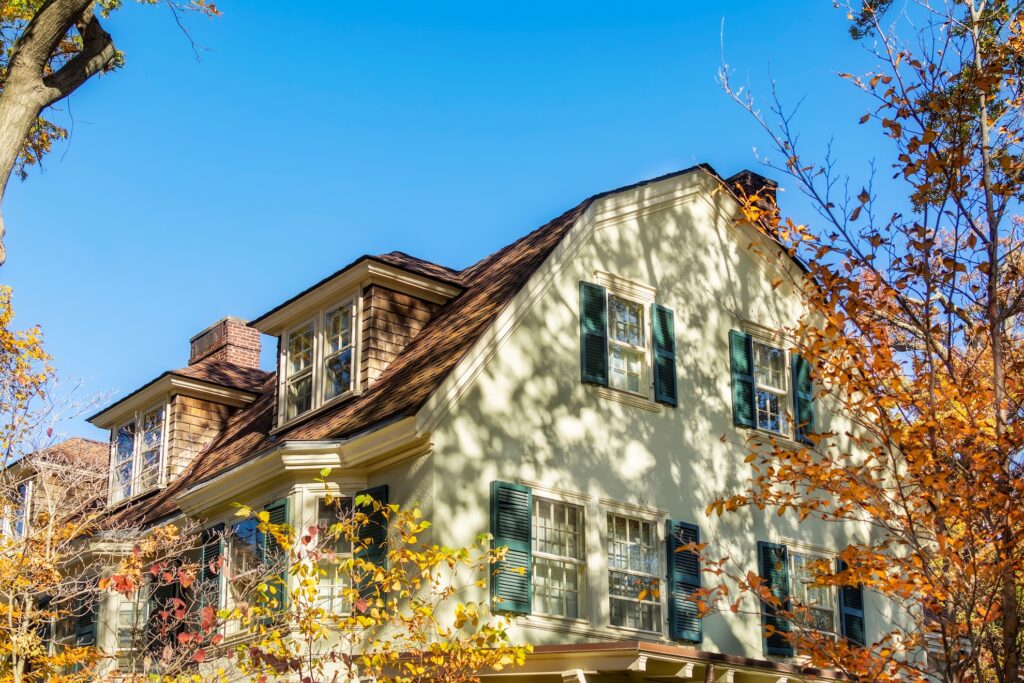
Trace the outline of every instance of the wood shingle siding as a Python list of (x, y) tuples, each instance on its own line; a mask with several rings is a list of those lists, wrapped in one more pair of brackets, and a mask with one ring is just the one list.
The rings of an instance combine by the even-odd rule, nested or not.
[(184, 471), (196, 455), (207, 446), (221, 433), (234, 409), (225, 405), (181, 395), (177, 395), (172, 399), (170, 427), (168, 442), (168, 477), (172, 479)]
[(373, 385), (388, 366), (405, 348), (410, 341), (426, 326), (438, 308), (436, 304), (377, 285), (371, 285), (363, 291), (362, 327), (360, 366), (361, 387), (365, 389)]

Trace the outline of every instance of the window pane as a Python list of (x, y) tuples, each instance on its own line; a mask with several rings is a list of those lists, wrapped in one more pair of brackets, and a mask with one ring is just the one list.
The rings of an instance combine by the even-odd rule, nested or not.
[(610, 364), (609, 373), (609, 382), (612, 387), (636, 393), (641, 393), (642, 380), (645, 354), (641, 351), (611, 343), (609, 347)]
[(833, 632), (836, 626), (835, 613), (834, 588), (829, 586), (814, 586), (815, 576), (813, 565), (821, 558), (803, 554), (791, 553), (791, 594), (802, 607), (808, 608), (804, 617), (806, 621), (805, 626), (810, 629), (827, 632)]
[(786, 387), (786, 354), (783, 350), (755, 342), (753, 345), (755, 365), (755, 377), (758, 384), (785, 391)]
[[(351, 500), (347, 498), (334, 498), (329, 506), (323, 497), (318, 502), (318, 524), (319, 532), (325, 535), (325, 545), (327, 536), (331, 534), (331, 529), (351, 514)], [(333, 539), (332, 549), (334, 553), (347, 555), (352, 551), (351, 542), (338, 533), (337, 538)]]
[(335, 310), (328, 315), (326, 329), (326, 354), (333, 354), (352, 345), (352, 315), (353, 307), (349, 305)]
[(288, 399), (286, 416), (288, 420), (307, 411), (311, 408), (312, 394), (312, 376), (308, 374), (302, 377), (297, 378), (289, 382), (287, 389)]
[(614, 296), (609, 296), (609, 334), (612, 339), (636, 346), (644, 346), (644, 319), (643, 308), (640, 304)]
[(294, 374), (310, 366), (312, 359), (313, 331), (313, 322), (289, 334), (288, 349), (288, 374)]
[(786, 430), (786, 420), (781, 408), (783, 398), (779, 394), (763, 389), (757, 389), (756, 396), (757, 419), (759, 428), (784, 434)]
[(152, 450), (143, 453), (142, 469), (140, 475), (139, 492), (155, 485), (158, 483), (160, 467), (160, 450)]
[(352, 386), (352, 349), (347, 349), (325, 361), (326, 380), (324, 390), (326, 400), (337, 396), (350, 390)]
[(535, 607), (540, 613), (576, 618), (580, 617), (579, 593), (582, 582), (583, 566), (546, 558), (537, 557), (534, 561), (534, 593)]
[(661, 630), (660, 580), (652, 577), (645, 577), (613, 571), (609, 573), (611, 623), (615, 625), (657, 632)]
[(135, 423), (132, 422), (122, 426), (118, 429), (116, 447), (116, 461), (120, 463), (131, 459), (134, 451), (135, 427)]
[(533, 546), (535, 551), (583, 560), (583, 538), (580, 523), (582, 515), (576, 506), (534, 498), (535, 513)]
[(131, 496), (131, 489), (133, 474), (133, 462), (130, 460), (117, 468), (115, 472), (115, 485), (116, 489), (115, 493), (117, 498), (125, 498)]

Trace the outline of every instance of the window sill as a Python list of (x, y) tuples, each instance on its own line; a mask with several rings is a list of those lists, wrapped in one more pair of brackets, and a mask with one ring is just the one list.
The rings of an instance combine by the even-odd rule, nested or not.
[(604, 399), (628, 405), (659, 414), (663, 411), (663, 405), (655, 402), (648, 398), (621, 390), (611, 388), (602, 386), (595, 386), (594, 390), (598, 397)]
[(118, 508), (123, 507), (144, 497), (162, 489), (166, 488), (167, 484), (157, 484), (137, 493), (133, 494), (128, 497), (119, 499), (115, 502), (108, 502), (107, 509), (112, 511)]
[(749, 433), (747, 441), (752, 444), (761, 447), (773, 448), (778, 447), (786, 450), (795, 452), (810, 447), (793, 439), (792, 437), (760, 429), (748, 429)]
[(650, 639), (655, 639), (659, 641), (665, 641), (666, 639), (663, 632), (648, 631), (641, 629), (631, 627), (608, 624), (607, 628), (613, 631), (637, 635), (638, 636), (644, 636)]
[(295, 427), (324, 413), (340, 404), (361, 394), (359, 390), (354, 389), (333, 398), (316, 408), (306, 412), (278, 425), (270, 430), (269, 434), (272, 436)]

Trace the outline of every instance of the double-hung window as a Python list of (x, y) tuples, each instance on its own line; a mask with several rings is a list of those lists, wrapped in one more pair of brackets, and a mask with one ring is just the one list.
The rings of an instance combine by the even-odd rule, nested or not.
[(823, 557), (806, 553), (789, 551), (790, 566), (790, 595), (795, 600), (797, 608), (801, 610), (805, 628), (829, 634), (836, 633), (836, 587), (815, 585), (815, 577), (814, 564), (829, 560)]
[(659, 633), (662, 629), (660, 549), (656, 526), (653, 521), (610, 513), (607, 517), (607, 545), (609, 580), (610, 616), (612, 625)]
[(608, 294), (608, 329), (609, 385), (614, 388), (637, 394), (647, 395), (647, 350), (644, 305), (613, 294)]
[(321, 552), (320, 573), (318, 587), (318, 605), (328, 613), (339, 614), (347, 613), (349, 609), (344, 593), (350, 586), (350, 577), (344, 569), (345, 560), (352, 558), (352, 543), (334, 528), (351, 514), (352, 500), (348, 498), (333, 498), (329, 504), (323, 497), (318, 502), (318, 512), (317, 523), (320, 537), (319, 548)]
[(584, 534), (584, 510), (578, 506), (533, 496), (532, 532), (534, 609), (540, 613), (577, 619), (585, 616), (583, 601), (586, 584), (586, 573)]
[(755, 340), (752, 343), (754, 367), (755, 391), (755, 400), (757, 428), (785, 435), (790, 434), (786, 409), (790, 406), (789, 391), (787, 353), (783, 350)]
[(162, 476), (164, 459), (165, 408), (162, 404), (148, 410), (139, 412), (129, 421), (118, 427), (114, 438), (111, 495), (112, 503), (137, 495), (159, 484)]
[[(256, 602), (258, 586), (268, 578), (266, 569), (263, 562), (264, 534), (259, 529), (259, 521), (251, 518), (233, 524), (227, 537), (227, 553), (226, 572), (227, 592), (227, 609), (241, 608)], [(237, 619), (228, 620), (229, 630), (235, 630), (240, 627)]]
[(119, 596), (119, 602), (116, 629), (118, 670), (122, 673), (137, 673), (142, 671), (142, 657), (139, 649), (144, 646), (145, 634), (149, 616), (149, 603), (146, 590), (139, 590), (135, 597)]
[(284, 344), (283, 372), (284, 378), (284, 404), (283, 417), (286, 422), (319, 407), (326, 402), (347, 394), (355, 388), (356, 315), (357, 307), (353, 300), (339, 306), (328, 309), (290, 330)]
[(33, 484), (32, 480), (28, 479), (17, 484), (12, 495), (12, 500), (8, 502), (9, 507), (2, 519), (2, 533), (16, 538), (23, 538), (27, 533), (31, 517), (32, 494)]

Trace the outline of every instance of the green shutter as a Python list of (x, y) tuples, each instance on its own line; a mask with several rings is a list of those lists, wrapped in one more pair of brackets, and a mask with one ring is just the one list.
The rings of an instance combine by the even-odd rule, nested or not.
[(76, 597), (75, 605), (75, 645), (79, 647), (92, 647), (96, 645), (96, 626), (98, 615), (99, 603), (95, 594), (91, 592), (94, 588), (90, 586), (84, 589), (89, 590), (89, 594)]
[[(275, 587), (278, 602), (277, 611), (283, 611), (287, 603), (288, 595), (288, 566), (289, 554), (269, 532), (264, 535), (263, 562), (281, 566)], [(269, 504), (265, 509), (269, 516), (269, 524), (279, 525), (290, 524), (290, 509), (288, 497)]]
[[(174, 639), (184, 629), (184, 623), (180, 620), (176, 620), (172, 614), (175, 609), (175, 601), (182, 598), (182, 590), (177, 573), (174, 571), (174, 577), (170, 583), (164, 583), (162, 578), (153, 579), (161, 582), (152, 588), (149, 597), (149, 615), (145, 631), (145, 646), (152, 651), (158, 651), (162, 648), (164, 643)], [(166, 616), (160, 613), (165, 612)]]
[[(373, 510), (372, 506), (364, 506), (366, 510), (360, 510), (369, 516), (369, 523), (358, 530), (358, 537), (360, 542), (360, 547), (356, 549), (355, 556), (373, 564), (378, 567), (387, 568), (387, 551), (388, 521), (383, 510)], [(382, 506), (389, 505), (389, 488), (386, 484), (358, 492), (356, 498), (367, 495)], [(374, 585), (369, 577), (364, 577), (359, 586), (360, 594), (363, 598), (374, 597)], [(381, 590), (381, 597), (386, 592)]]
[(793, 354), (791, 358), (792, 378), (794, 389), (794, 414), (796, 421), (796, 439), (805, 443), (811, 443), (807, 436), (814, 432), (814, 408), (813, 383), (811, 377), (811, 366), (800, 354)]
[[(772, 594), (780, 600), (781, 609), (786, 611), (790, 609), (789, 595), (788, 552), (786, 546), (767, 542), (758, 542), (760, 576), (764, 579)], [(790, 631), (790, 624), (788, 620), (777, 615), (777, 607), (762, 602), (762, 622), (765, 627), (773, 627), (773, 633), (764, 637), (765, 651), (769, 655), (792, 656), (795, 652), (786, 634)]]
[(700, 542), (700, 532), (697, 526), (683, 522), (667, 520), (667, 533), (669, 605), (669, 622), (670, 634), (673, 639), (698, 643), (702, 642), (702, 623), (697, 604), (692, 600), (692, 596), (701, 588), (700, 556), (697, 552), (679, 549), (689, 544)]
[[(851, 642), (862, 647), (866, 646), (866, 632), (863, 587), (859, 586), (840, 586), (839, 595), (841, 626), (841, 634)], [(839, 572), (846, 571), (847, 567), (845, 562), (839, 559)]]
[(752, 344), (752, 339), (750, 335), (732, 329), (730, 333), (730, 352), (732, 383), (733, 417), (735, 425), (752, 428), (756, 427), (756, 411), (755, 404), (756, 398)]
[(677, 389), (675, 336), (674, 331), (674, 317), (672, 309), (656, 304), (652, 304), (651, 314), (653, 326), (653, 337), (654, 393), (656, 401), (671, 406), (676, 406), (678, 400)]
[(491, 598), (496, 610), (529, 615), (532, 609), (532, 490), (525, 486), (499, 481), (491, 481), (490, 525), (492, 537), (492, 548), (509, 547), (505, 559), (495, 565), (491, 582)]
[(581, 281), (579, 285), (580, 303), (581, 357), (581, 378), (583, 382), (608, 386), (607, 312), (606, 289), (598, 285)]
[(226, 525), (221, 523), (203, 531), (202, 537), (200, 586), (200, 592), (199, 609), (209, 606), (216, 610), (220, 608), (220, 568), (217, 566), (222, 553), (223, 533)]

